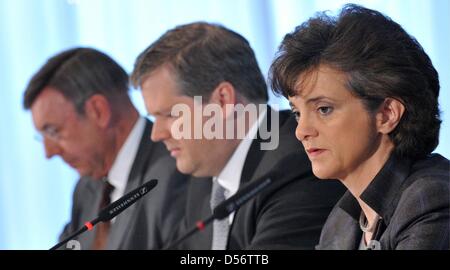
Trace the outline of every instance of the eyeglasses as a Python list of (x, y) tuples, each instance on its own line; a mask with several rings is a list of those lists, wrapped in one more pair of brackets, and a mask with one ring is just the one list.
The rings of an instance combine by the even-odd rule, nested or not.
[(47, 126), (42, 130), (40, 131), (34, 136), (37, 141), (43, 142), (44, 138), (45, 137), (53, 141), (58, 141), (61, 139), (61, 135), (60, 134), (59, 129), (54, 126)]

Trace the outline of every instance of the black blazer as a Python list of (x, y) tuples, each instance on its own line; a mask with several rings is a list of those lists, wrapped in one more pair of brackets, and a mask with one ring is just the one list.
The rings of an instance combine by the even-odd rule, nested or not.
[[(450, 224), (449, 216), (450, 212), (450, 166), (448, 160), (437, 154), (433, 154), (423, 160), (415, 161), (397, 158), (393, 154), (374, 179), (359, 197), (382, 217), (381, 227), (375, 237), (378, 242), (374, 247), (387, 250), (400, 249), (449, 249), (450, 239), (449, 240)], [(323, 229), (318, 249), (358, 249), (362, 236), (362, 232), (359, 226), (359, 218), (361, 209), (357, 201), (348, 191), (332, 211)]]
[[(145, 129), (136, 156), (130, 158), (134, 159), (126, 187), (125, 194), (152, 178), (158, 179), (158, 185), (142, 199), (117, 216), (114, 223), (112, 223), (106, 249), (160, 249), (168, 240), (184, 213), (184, 205), (187, 183), (186, 178), (176, 170), (175, 162), (162, 143), (153, 143), (150, 138), (152, 123), (147, 121)], [(88, 177), (82, 177), (77, 184), (73, 196), (73, 203), (71, 221), (66, 226), (60, 237), (60, 241), (83, 226), (85, 221), (89, 221), (97, 216), (102, 193), (102, 182)], [(86, 232), (77, 238), (81, 245), (81, 249), (90, 249), (95, 233), (95, 230)]]
[[(309, 161), (300, 142), (296, 139), (294, 133), (296, 125), (296, 121), (289, 111), (276, 112), (268, 108), (268, 120), (271, 113), (279, 113), (279, 145), (275, 150), (267, 151), (262, 151), (259, 146), (262, 141), (259, 137), (253, 141), (246, 158), (241, 178), (241, 188), (246, 182), (254, 181), (267, 174), (273, 175), (274, 184), (241, 207), (235, 214), (228, 241), (228, 249), (234, 250), (241, 249), (313, 249), (318, 242), (321, 229), (330, 211), (346, 189), (337, 181), (321, 181), (315, 178), (312, 174)], [(209, 203), (212, 184), (212, 178), (192, 179), (189, 187), (186, 208), (186, 215), (174, 239), (179, 238), (186, 230), (195, 226), (195, 222), (212, 214)], [(212, 228), (210, 224), (205, 230), (194, 235), (178, 246), (179, 249), (210, 249), (212, 240)]]

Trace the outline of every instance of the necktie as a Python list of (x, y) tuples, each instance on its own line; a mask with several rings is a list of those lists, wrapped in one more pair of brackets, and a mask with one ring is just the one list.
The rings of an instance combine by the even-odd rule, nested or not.
[[(213, 227), (212, 250), (225, 250), (227, 247), (228, 238), (229, 230), (229, 218), (225, 218), (221, 220), (214, 220)], [(210, 205), (212, 210), (223, 201), (225, 200), (225, 193), (226, 189), (221, 186), (217, 181), (213, 181), (213, 185), (212, 189)]]
[[(95, 250), (101, 250), (105, 248), (107, 241), (111, 224), (110, 221), (106, 221), (108, 222), (100, 222), (96, 227), (96, 234), (92, 245), (92, 249)], [(102, 196), (99, 207), (99, 211), (111, 203), (111, 198), (110, 196), (114, 188), (108, 181), (104, 181), (104, 184)]]

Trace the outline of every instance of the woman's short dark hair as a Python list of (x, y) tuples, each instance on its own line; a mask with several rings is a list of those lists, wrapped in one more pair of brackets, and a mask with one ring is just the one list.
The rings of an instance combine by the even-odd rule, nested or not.
[(134, 86), (139, 87), (145, 77), (163, 65), (167, 65), (173, 70), (181, 90), (186, 96), (201, 96), (208, 99), (213, 91), (221, 82), (226, 81), (232, 84), (240, 95), (253, 102), (267, 102), (268, 98), (267, 87), (264, 77), (259, 67), (254, 53), (247, 40), (242, 36), (235, 32), (220, 25), (200, 22), (182, 25), (168, 31), (144, 51), (137, 58), (131, 79)]
[(85, 101), (95, 94), (103, 94), (112, 104), (123, 101), (128, 98), (129, 80), (128, 75), (123, 68), (107, 55), (97, 50), (90, 48), (74, 48), (62, 52), (50, 58), (36, 73), (30, 81), (25, 91), (23, 105), (28, 110), (45, 87), (51, 86), (64, 95), (67, 99), (73, 103), (78, 113), (83, 115)]
[(395, 145), (394, 152), (400, 156), (417, 159), (424, 157), (433, 151), (439, 143), (440, 115), (438, 104), (439, 88), (440, 90), (438, 75), (430, 59), (416, 39), (411, 36), (398, 24), (379, 12), (351, 4), (344, 6), (337, 18), (322, 12), (296, 28), (293, 32), (286, 35), (281, 45), (277, 56), (271, 67), (270, 76), (273, 91), (286, 97), (295, 96), (295, 85), (310, 72), (317, 69), (321, 65), (326, 65), (345, 73), (348, 78), (346, 88), (362, 100), (370, 113), (374, 112), (386, 98), (390, 97), (401, 101), (405, 107), (405, 112), (398, 126), (389, 135)]

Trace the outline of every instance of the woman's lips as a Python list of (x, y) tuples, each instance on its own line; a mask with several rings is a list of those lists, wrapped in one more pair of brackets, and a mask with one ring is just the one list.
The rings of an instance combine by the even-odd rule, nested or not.
[(174, 148), (170, 150), (168, 151), (170, 151), (170, 155), (175, 158), (179, 155), (180, 149), (178, 148)]
[(310, 148), (306, 150), (308, 154), (308, 156), (312, 158), (315, 157), (319, 156), (321, 154), (326, 150), (324, 149), (314, 148)]

